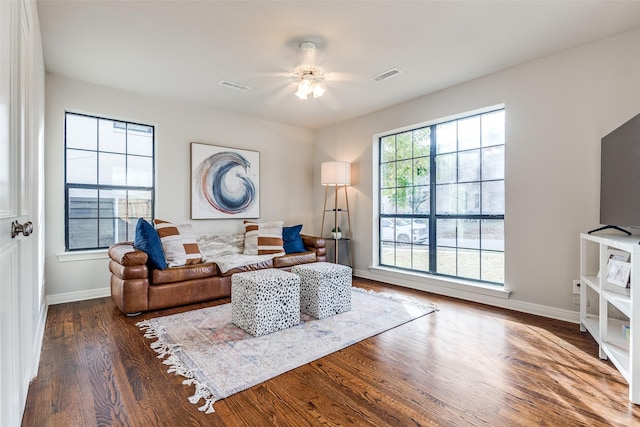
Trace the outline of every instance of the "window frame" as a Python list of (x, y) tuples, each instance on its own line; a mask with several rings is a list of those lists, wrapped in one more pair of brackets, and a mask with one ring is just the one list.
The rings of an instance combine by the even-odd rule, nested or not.
[[(437, 169), (436, 160), (437, 155), (436, 132), (436, 126), (502, 111), (506, 114), (506, 109), (504, 105), (500, 105), (424, 124), (415, 125), (376, 135), (378, 148), (378, 180), (376, 189), (378, 201), (377, 241), (378, 249), (378, 266), (391, 269), (429, 275), (482, 284), (504, 286), (504, 269), (502, 273), (502, 282), (449, 274), (438, 272), (437, 264), (438, 250), (439, 245), (437, 239), (438, 221), (450, 219), (459, 220), (478, 220), (478, 226), (482, 227), (482, 220), (494, 220), (502, 222), (503, 234), (503, 245), (501, 250), (482, 248), (481, 239), (481, 233), (478, 238), (479, 262), (479, 271), (482, 272), (482, 252), (502, 253), (503, 270), (506, 251), (504, 245), (505, 236), (504, 225), (506, 205), (506, 200), (502, 213), (482, 214), (449, 214), (437, 212), (437, 200), (438, 184), (436, 180)], [(388, 161), (383, 162), (383, 139), (387, 137), (415, 131), (422, 129), (429, 129), (429, 210), (428, 214), (410, 213), (398, 213), (397, 204), (395, 214), (383, 213), (383, 190), (392, 188), (396, 190), (403, 187), (396, 182), (395, 187), (383, 187), (383, 165), (392, 162)], [(406, 243), (398, 241), (396, 228), (393, 229), (393, 240), (383, 239), (383, 221), (404, 219), (412, 223), (412, 232), (415, 236), (414, 225), (414, 220), (428, 220), (428, 241), (426, 245), (410, 241)], [(398, 266), (394, 254), (394, 264), (383, 263), (383, 243), (394, 243), (394, 252), (400, 243), (410, 246), (412, 262), (412, 268)], [(429, 250), (428, 265), (428, 270), (413, 269), (413, 247), (419, 245), (424, 246)], [(502, 179), (482, 179), (482, 172), (476, 182), (482, 187), (482, 183), (502, 181), (503, 185), (507, 180), (503, 169)], [(502, 161), (506, 160), (506, 122), (504, 128), (504, 139), (501, 144), (491, 145), (503, 147)], [(456, 138), (456, 150), (447, 153), (458, 155), (475, 149), (460, 149)], [(466, 183), (459, 180), (458, 169), (458, 160), (456, 160), (456, 184)], [(472, 249), (459, 246), (457, 240), (455, 246), (447, 246), (456, 250), (456, 254), (459, 249)], [(413, 149), (411, 158), (401, 160), (414, 160), (422, 156), (415, 156)], [(456, 256), (456, 272), (459, 273), (458, 264), (458, 257)], [(482, 171), (482, 156), (480, 155), (479, 167)], [(503, 195), (506, 199), (506, 188), (503, 188)], [(479, 149), (485, 148), (480, 142)], [(416, 187), (416, 183), (412, 182), (412, 187)], [(479, 196), (482, 201), (482, 189)], [(397, 155), (398, 149), (397, 144), (395, 150)], [(482, 136), (482, 127), (479, 132)]]
[[(149, 202), (150, 206), (149, 219), (153, 219), (155, 215), (155, 190), (156, 184), (155, 163), (155, 154), (156, 139), (155, 126), (131, 121), (69, 111), (65, 111), (64, 118), (64, 168), (63, 172), (64, 178), (64, 202), (65, 252), (70, 253), (76, 252), (108, 249), (110, 245), (118, 241), (117, 235), (113, 233), (113, 243), (106, 246), (100, 245), (100, 222), (102, 217), (100, 212), (102, 199), (100, 191), (127, 191), (127, 215), (123, 220), (126, 228), (123, 235), (130, 237), (132, 227), (135, 234), (136, 222), (132, 221), (140, 216), (129, 217), (129, 192), (141, 191), (149, 192), (150, 196)], [(85, 149), (81, 150), (96, 153), (96, 161), (94, 174), (96, 178), (96, 184), (76, 183), (69, 183), (67, 174), (68, 170), (68, 150), (78, 150), (78, 147), (68, 147), (68, 116), (74, 116), (95, 119), (97, 123), (96, 130), (96, 150)], [(100, 153), (124, 155), (126, 163), (130, 156), (146, 157), (151, 159), (151, 186), (129, 185), (100, 184)], [(93, 219), (97, 222), (96, 233), (96, 240), (97, 246), (76, 247), (70, 248), (71, 238), (70, 220), (75, 218), (70, 216), (71, 207), (70, 191), (77, 190), (95, 190), (97, 194), (97, 212), (95, 217), (89, 217), (85, 219)], [(123, 130), (125, 137), (125, 152), (117, 152), (106, 150), (100, 150), (100, 120), (113, 122), (114, 126)], [(151, 156), (131, 153), (129, 149), (129, 126), (151, 128)]]

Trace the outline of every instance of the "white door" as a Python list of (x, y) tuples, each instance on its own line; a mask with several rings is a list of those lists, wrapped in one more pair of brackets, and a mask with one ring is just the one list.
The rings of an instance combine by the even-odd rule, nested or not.
[[(40, 141), (42, 137), (43, 111), (42, 95), (43, 85), (37, 78), (44, 73), (36, 68), (40, 63), (33, 53), (42, 55), (39, 42), (34, 46), (32, 25), (37, 14), (33, 1), (0, 1), (0, 426), (20, 425), (29, 383), (35, 373), (36, 351), (41, 347), (36, 342), (38, 319), (43, 307), (43, 291), (38, 282), (42, 280), (42, 264), (39, 255), (42, 242), (39, 228), (41, 207), (40, 183), (41, 169)], [(14, 224), (21, 226), (33, 222), (33, 233), (27, 236), (22, 232), (13, 236)]]

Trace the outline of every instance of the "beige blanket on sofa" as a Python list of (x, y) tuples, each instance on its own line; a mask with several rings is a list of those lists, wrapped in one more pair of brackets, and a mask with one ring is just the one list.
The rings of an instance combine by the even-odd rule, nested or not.
[(265, 261), (272, 259), (275, 255), (245, 255), (242, 253), (244, 249), (244, 233), (219, 233), (215, 234), (202, 235), (197, 238), (197, 242), (204, 257), (206, 262), (215, 262), (222, 273), (225, 273), (231, 269)]

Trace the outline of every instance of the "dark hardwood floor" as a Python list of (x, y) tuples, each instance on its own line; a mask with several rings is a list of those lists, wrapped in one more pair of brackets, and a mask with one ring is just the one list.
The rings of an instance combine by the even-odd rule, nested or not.
[(520, 426), (527, 425), (576, 426), (623, 426), (640, 425), (640, 407), (629, 403), (627, 383), (610, 363), (598, 359), (596, 344), (588, 334), (580, 333), (578, 325), (481, 305), (361, 279), (354, 279), (354, 285), (378, 291), (437, 303), (439, 311), (400, 326), (217, 402), (214, 414), (204, 414), (188, 401), (195, 388), (181, 384), (183, 378), (169, 373), (134, 323), (146, 319), (229, 302), (225, 300), (148, 313), (132, 318), (122, 315), (109, 298), (50, 306), (38, 375), (30, 387), (22, 426), (185, 426), (215, 425), (224, 426), (310, 426), (321, 425), (430, 426)]

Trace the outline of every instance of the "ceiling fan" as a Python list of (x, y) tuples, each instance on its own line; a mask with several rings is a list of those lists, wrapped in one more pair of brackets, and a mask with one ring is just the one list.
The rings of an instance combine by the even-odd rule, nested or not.
[[(325, 71), (320, 67), (311, 63), (307, 63), (299, 66), (294, 69), (292, 75), (298, 79), (298, 89), (295, 95), (302, 100), (306, 100), (309, 95), (312, 93), (314, 98), (319, 98), (325, 93), (325, 89), (321, 84), (325, 78)], [(298, 46), (305, 52), (305, 56), (312, 57), (317, 47), (315, 43), (311, 41), (304, 41)]]

